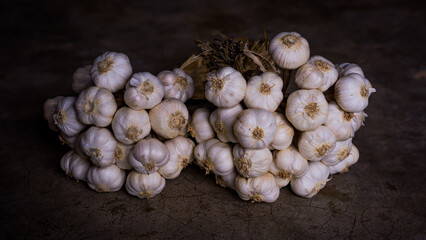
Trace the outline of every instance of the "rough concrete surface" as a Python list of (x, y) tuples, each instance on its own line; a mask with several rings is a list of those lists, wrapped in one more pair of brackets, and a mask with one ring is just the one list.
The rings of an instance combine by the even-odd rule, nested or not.
[[(367, 1), (363, 2), (341, 1), (318, 2), (298, 1), (126, 1), (1, 1), (0, 88), (0, 157), (1, 161), (0, 220), (0, 239), (7, 239), (296, 239), (426, 239), (426, 199), (425, 190), (426, 142), (426, 72), (425, 58), (426, 27), (425, 7), (418, 1)], [(59, 160), (69, 149), (60, 144), (55, 133), (51, 132), (42, 116), (42, 104), (48, 97), (72, 95), (71, 84), (73, 71), (78, 67), (91, 64), (95, 57), (107, 50), (123, 52), (129, 56), (135, 71), (148, 71), (156, 74), (162, 70), (177, 67), (191, 54), (196, 53), (194, 38), (212, 40), (215, 34), (221, 32), (234, 37), (243, 36), (253, 39), (261, 37), (264, 29), (270, 38), (281, 31), (297, 31), (308, 39), (312, 55), (321, 55), (335, 63), (352, 62), (359, 64), (378, 92), (371, 97), (366, 124), (356, 135), (354, 142), (361, 154), (359, 162), (344, 175), (336, 175), (318, 195), (311, 199), (304, 199), (293, 194), (289, 187), (282, 189), (278, 200), (271, 204), (254, 204), (240, 200), (235, 192), (216, 186), (213, 176), (206, 176), (194, 164), (184, 170), (179, 179), (167, 181), (164, 191), (158, 196), (148, 200), (141, 200), (127, 194), (124, 189), (116, 193), (101, 194), (90, 190), (83, 181), (78, 183), (66, 177), (59, 167)]]

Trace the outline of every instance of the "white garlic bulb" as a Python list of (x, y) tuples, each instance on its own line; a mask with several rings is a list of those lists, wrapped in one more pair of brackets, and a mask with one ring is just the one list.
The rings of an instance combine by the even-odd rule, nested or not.
[(77, 134), (85, 128), (85, 125), (80, 122), (77, 118), (76, 112), (74, 108), (74, 104), (76, 100), (76, 97), (66, 97), (61, 99), (58, 103), (56, 111), (53, 117), (54, 122), (62, 133), (68, 136), (73, 136)]
[(157, 77), (148, 72), (142, 72), (133, 74), (132, 78), (128, 81), (124, 95), (124, 100), (127, 105), (132, 108), (137, 110), (146, 109), (150, 109), (154, 107), (161, 102), (164, 95), (164, 91), (163, 86), (160, 81)]
[(91, 69), (91, 76), (96, 86), (100, 88), (104, 88), (112, 92), (116, 92), (124, 88), (127, 81), (132, 74), (132, 67), (130, 63), (129, 59), (126, 55), (122, 53), (110, 52), (106, 52), (96, 58)]
[(317, 194), (326, 184), (329, 180), (329, 172), (328, 167), (320, 162), (309, 162), (308, 168), (304, 175), (297, 177), (292, 178), (290, 185), (293, 192), (298, 195), (307, 198), (311, 198)]
[(295, 128), (301, 131), (309, 131), (315, 129), (321, 125), (326, 122), (328, 114), (328, 104), (322, 92), (318, 90), (302, 90), (304, 89), (295, 91), (288, 96), (285, 112), (286, 117), (292, 124)]
[(212, 138), (197, 145), (194, 150), (194, 156), (196, 160), (196, 164), (201, 168), (205, 170), (205, 174), (209, 174), (213, 167), (213, 164), (209, 158), (208, 160), (207, 152), (210, 147), (215, 144), (219, 142), (219, 140), (215, 138)]
[(226, 175), (215, 175), (216, 184), (224, 188), (228, 188), (236, 190), (235, 189), (235, 185), (234, 183), (236, 178), (239, 174), (238, 173), (234, 168), (232, 172)]
[(114, 164), (114, 153), (116, 148), (117, 142), (114, 137), (108, 129), (95, 127), (93, 126), (83, 133), (81, 137), (80, 144), (81, 150), (89, 157), (91, 161), (95, 166), (102, 167), (106, 167)]
[(321, 126), (316, 129), (311, 131), (302, 132), (299, 139), (298, 144), (298, 148), (301, 154), (305, 159), (313, 161), (319, 161), (326, 157), (330, 152), (332, 152), (335, 147), (336, 143), (336, 139), (332, 131), (328, 128), (324, 126)]
[(303, 175), (306, 171), (308, 167), (308, 162), (298, 151), (293, 145), (288, 148), (280, 151), (274, 151), (273, 163), (269, 171), (280, 181), (276, 181), (280, 187), (286, 186), (290, 180), (294, 177), (299, 177)]
[(207, 150), (207, 160), (203, 162), (207, 168), (206, 172), (208, 173), (210, 169), (214, 174), (219, 175), (226, 175), (231, 174), (234, 168), (232, 152), (232, 148), (230, 144), (225, 143), (218, 141), (209, 146)]
[(188, 138), (185, 138), (181, 136), (165, 141), (164, 143), (170, 153), (170, 157), (168, 162), (163, 166), (158, 169), (158, 173), (160, 173), (164, 178), (168, 179), (172, 179), (177, 178), (180, 174), (183, 168), (185, 168), (188, 164), (192, 162), (194, 158), (194, 149), (195, 145), (193, 141)]
[(205, 85), (205, 93), (206, 99), (218, 107), (232, 107), (236, 105), (241, 102), (244, 98), (246, 89), (246, 81), (240, 72), (231, 67), (224, 67), (215, 72), (207, 73), (207, 79)]
[(44, 110), (43, 113), (44, 118), (48, 121), (48, 125), (50, 129), (54, 131), (58, 131), (59, 130), (57, 126), (53, 117), (57, 109), (58, 104), (60, 100), (64, 98), (63, 96), (59, 96), (52, 98), (48, 99), (44, 102), (43, 109)]
[(134, 145), (125, 145), (119, 142), (117, 142), (117, 144), (116, 148), (114, 152), (114, 160), (116, 165), (121, 169), (126, 170), (130, 170), (133, 168), (130, 164), (129, 160), (129, 156), (131, 152), (133, 149)]
[(253, 178), (245, 178), (241, 176), (237, 176), (235, 180), (235, 189), (241, 199), (246, 200), (251, 200), (251, 202), (265, 202), (270, 203), (274, 202), (278, 199), (279, 195), (279, 188), (274, 177), (271, 173), (267, 173), (261, 176)]
[(119, 168), (115, 164), (107, 167), (102, 167), (91, 166), (87, 173), (87, 182), (89, 187), (94, 190), (98, 192), (114, 192), (120, 190), (123, 185), (125, 181), (126, 177), (125, 171)]
[(288, 185), (291, 179), (291, 175), (285, 174), (280, 174), (280, 170), (276, 167), (274, 162), (273, 160), (270, 168), (269, 171), (274, 177), (277, 184), (279, 188), (282, 188)]
[(59, 137), (60, 142), (61, 140), (62, 145), (66, 144), (68, 146), (72, 149), (74, 149), (76, 146), (76, 141), (80, 134), (77, 134), (73, 136), (68, 136), (60, 132)]
[(152, 173), (157, 171), (160, 167), (165, 165), (169, 160), (170, 155), (169, 151), (164, 144), (154, 137), (150, 139), (143, 139), (138, 142), (134, 147), (132, 151), (129, 156), (129, 161), (132, 166), (137, 172), (142, 173)]
[(339, 77), (345, 76), (350, 74), (355, 73), (359, 74), (364, 77), (365, 76), (363, 70), (357, 64), (349, 63), (342, 63), (337, 66), (337, 70), (339, 74)]
[(309, 45), (306, 39), (299, 34), (295, 32), (281, 32), (274, 37), (270, 42), (269, 48), (269, 52), (274, 60), (281, 68), (288, 69), (295, 69), (306, 63), (308, 61), (310, 53)]
[(151, 130), (151, 126), (148, 113), (144, 110), (134, 110), (130, 108), (126, 107), (121, 107), (115, 114), (112, 123), (112, 129), (116, 139), (122, 143), (127, 145), (132, 144), (142, 139), (149, 134)]
[(76, 101), (75, 106), (78, 116), (79, 120), (83, 123), (88, 125), (93, 124), (99, 127), (106, 127), (111, 123), (113, 116), (117, 109), (117, 105), (114, 98), (113, 94), (108, 90), (92, 86), (81, 92), (78, 97)]
[(149, 116), (151, 123), (151, 127), (154, 132), (160, 136), (164, 138), (169, 139), (185, 135), (188, 122), (189, 114), (186, 105), (180, 101), (176, 99), (166, 99), (149, 111)]
[(72, 150), (68, 152), (61, 158), (60, 163), (61, 168), (67, 175), (76, 179), (77, 180), (86, 181), (86, 179), (87, 173), (91, 165), (89, 161), (85, 158), (81, 156), (73, 150)]
[(347, 172), (349, 167), (355, 164), (359, 159), (359, 152), (355, 145), (352, 145), (352, 147), (349, 156), (337, 164), (333, 166), (329, 166), (328, 168), (330, 172), (330, 174), (343, 173)]
[(265, 174), (269, 171), (272, 161), (272, 155), (271, 151), (267, 148), (259, 149), (249, 149), (241, 147), (239, 144), (236, 144), (233, 149), (233, 162), (238, 172), (243, 176), (247, 178), (251, 178), (261, 176)]
[(370, 95), (376, 91), (368, 80), (361, 75), (354, 73), (341, 77), (336, 83), (335, 86), (335, 97), (338, 104), (342, 109), (348, 112), (360, 112), (364, 110), (368, 105), (368, 100)]
[(72, 89), (77, 94), (81, 92), (89, 87), (94, 85), (94, 84), (91, 77), (90, 71), (92, 67), (92, 65), (87, 65), (84, 67), (79, 68), (74, 72), (73, 76)]
[(270, 112), (266, 110), (262, 109), (246, 109), (239, 114), (234, 124), (234, 133), (238, 140), (241, 145), (245, 148), (249, 148), (258, 149), (267, 148), (274, 139), (275, 134), (277, 127), (275, 116)]
[(294, 130), (290, 123), (288, 123), (288, 122), (283, 114), (277, 112), (273, 112), (274, 115), (276, 120), (277, 129), (274, 135), (274, 137), (273, 141), (269, 144), (269, 149), (274, 150), (272, 149), (281, 150), (288, 148), (292, 142), (294, 134)]
[(338, 77), (338, 73), (333, 63), (326, 59), (320, 56), (314, 56), (309, 59), (307, 63), (300, 67), (296, 73), (295, 78), (296, 85), (300, 88), (309, 89), (317, 89), (323, 92), (327, 90), (330, 87), (337, 81)]
[(279, 106), (282, 101), (284, 96), (282, 91), (283, 85), (283, 81), (280, 76), (273, 72), (265, 72), (260, 75), (251, 77), (248, 82), (245, 95), (244, 100), (245, 105), (249, 108), (262, 108), (269, 111), (274, 112)]
[(234, 134), (233, 127), (234, 123), (238, 116), (243, 110), (242, 106), (238, 103), (236, 106), (228, 108), (218, 108), (212, 112), (209, 119), (210, 123), (217, 135), (217, 138), (223, 142), (229, 142), (238, 143), (237, 139)]
[(131, 171), (127, 177), (126, 184), (126, 189), (128, 193), (139, 198), (145, 198), (149, 199), (159, 194), (164, 189), (165, 185), (165, 180), (159, 173), (155, 172), (149, 174), (139, 173), (135, 171)]
[(188, 129), (187, 130), (190, 134), (195, 139), (197, 143), (201, 143), (215, 137), (215, 132), (211, 125), (210, 124), (209, 120), (210, 116), (211, 113), (209, 109), (204, 107), (196, 110), (194, 112), (191, 117), (191, 121), (188, 125)]
[(352, 137), (348, 139), (343, 141), (337, 141), (336, 144), (335, 148), (320, 161), (327, 166), (332, 166), (337, 164), (349, 156), (352, 148)]
[(172, 71), (164, 71), (160, 72), (157, 76), (159, 80), (160, 80), (164, 87), (164, 98), (175, 98), (183, 102), (185, 102), (193, 96), (195, 89), (193, 83), (193, 79), (180, 68), (176, 68)]

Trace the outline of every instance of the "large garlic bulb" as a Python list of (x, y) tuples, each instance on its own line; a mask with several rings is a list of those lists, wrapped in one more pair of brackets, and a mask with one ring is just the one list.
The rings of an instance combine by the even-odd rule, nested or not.
[(81, 156), (73, 150), (72, 150), (68, 152), (61, 158), (60, 163), (61, 168), (67, 175), (76, 179), (77, 180), (86, 181), (86, 176), (89, 169), (91, 165), (89, 161), (85, 158)]
[(370, 95), (376, 91), (368, 80), (361, 75), (356, 73), (353, 73), (342, 77), (336, 82), (335, 87), (335, 97), (338, 104), (342, 109), (348, 112), (360, 112), (364, 110), (368, 105), (368, 100)]
[(64, 98), (63, 96), (59, 96), (52, 98), (48, 99), (44, 102), (43, 109), (44, 110), (43, 113), (44, 118), (48, 121), (48, 125), (50, 129), (54, 131), (58, 131), (59, 130), (57, 126), (53, 117), (57, 109), (58, 104), (60, 100)]
[(164, 178), (168, 179), (172, 179), (177, 178), (180, 174), (183, 168), (185, 168), (188, 164), (192, 162), (194, 158), (194, 149), (195, 145), (193, 141), (187, 138), (180, 136), (177, 137), (166, 141), (164, 143), (170, 153), (170, 157), (168, 162), (164, 165), (159, 168), (158, 171)]
[(192, 78), (181, 69), (176, 67), (173, 71), (164, 71), (160, 72), (157, 76), (159, 80), (160, 80), (164, 87), (164, 98), (175, 98), (183, 102), (191, 98), (194, 93), (195, 88), (194, 87)]
[(245, 105), (249, 108), (262, 108), (269, 111), (274, 112), (279, 106), (282, 101), (284, 96), (282, 91), (283, 85), (283, 81), (280, 76), (273, 72), (264, 72), (263, 74), (256, 76), (251, 77), (248, 82), (245, 95), (244, 100)]
[(238, 173), (234, 168), (233, 171), (230, 173), (226, 175), (215, 175), (216, 184), (224, 188), (230, 188), (235, 190), (235, 185), (234, 183), (236, 178), (239, 174)]
[(272, 155), (271, 151), (267, 148), (259, 149), (247, 149), (242, 147), (238, 144), (236, 144), (233, 149), (233, 161), (236, 168), (239, 173), (244, 177), (249, 178), (261, 176), (267, 173), (270, 168), (272, 161)]
[(137, 110), (146, 109), (150, 109), (154, 107), (161, 102), (164, 95), (164, 91), (163, 86), (160, 81), (157, 77), (148, 72), (142, 72), (140, 73), (135, 73), (132, 77), (128, 82), (126, 86), (126, 90), (124, 94), (124, 100), (127, 105), (132, 108)]
[(157, 171), (160, 167), (165, 165), (169, 160), (170, 155), (169, 151), (164, 144), (154, 137), (150, 139), (143, 139), (138, 142), (134, 147), (134, 148), (129, 156), (129, 162), (137, 172), (142, 173), (152, 173)]
[(296, 73), (295, 78), (296, 85), (300, 88), (309, 89), (317, 89), (323, 92), (327, 90), (330, 87), (336, 82), (338, 77), (338, 73), (335, 67), (332, 62), (320, 56), (314, 56), (309, 59), (307, 63), (300, 67)]
[(281, 32), (274, 37), (270, 42), (269, 48), (269, 52), (274, 60), (281, 68), (288, 69), (295, 69), (306, 63), (308, 61), (310, 53), (309, 45), (306, 39), (299, 34), (295, 32)]
[(277, 128), (276, 132), (275, 132), (273, 141), (269, 144), (269, 149), (274, 150), (272, 149), (281, 150), (288, 148), (292, 142), (294, 134), (294, 130), (290, 123), (288, 123), (288, 122), (283, 114), (277, 112), (273, 112), (274, 115), (276, 120)]
[(210, 147), (215, 144), (219, 142), (219, 140), (215, 138), (212, 138), (197, 145), (194, 150), (194, 156), (196, 160), (196, 164), (201, 168), (204, 169), (206, 174), (209, 174), (213, 167), (213, 163), (208, 159), (207, 152)]
[(320, 161), (327, 166), (332, 166), (337, 164), (349, 156), (352, 148), (352, 138), (350, 138), (344, 141), (337, 141), (336, 144), (335, 148)]
[(187, 130), (190, 134), (195, 139), (197, 143), (201, 143), (215, 137), (215, 132), (211, 125), (210, 124), (209, 120), (210, 116), (211, 113), (209, 109), (204, 107), (196, 110), (194, 112), (191, 117), (191, 121), (188, 125), (188, 130)]
[(182, 136), (186, 133), (186, 129), (188, 122), (189, 114), (186, 105), (180, 101), (176, 99), (166, 99), (149, 111), (149, 116), (151, 123), (152, 130), (157, 134), (162, 137), (168, 139), (174, 138), (178, 136)]
[(217, 135), (217, 138), (223, 142), (229, 142), (238, 143), (237, 139), (234, 134), (233, 127), (235, 121), (238, 116), (243, 110), (242, 106), (238, 103), (236, 106), (228, 108), (218, 108), (212, 112), (209, 119), (210, 123)]
[(114, 137), (108, 129), (95, 127), (93, 126), (83, 133), (81, 139), (80, 146), (83, 151), (90, 159), (93, 164), (99, 167), (106, 167), (114, 164), (114, 155), (117, 144), (117, 142)]
[(359, 74), (364, 77), (364, 73), (362, 69), (357, 64), (351, 63), (342, 63), (337, 66), (337, 70), (339, 74), (339, 77), (342, 77), (350, 74), (355, 73)]
[(313, 161), (319, 161), (323, 159), (331, 152), (332, 152), (335, 147), (336, 143), (336, 139), (332, 131), (328, 128), (324, 126), (321, 126), (316, 129), (311, 131), (302, 132), (299, 139), (298, 144), (298, 148), (301, 154), (305, 159)]
[(266, 174), (258, 177), (252, 178), (245, 178), (241, 176), (237, 176), (235, 180), (235, 189), (241, 199), (246, 200), (250, 200), (253, 202), (265, 202), (270, 203), (274, 202), (278, 199), (279, 195), (279, 188), (275, 180), (274, 176), (270, 173), (266, 173)]
[(53, 118), (54, 122), (59, 129), (62, 133), (68, 136), (74, 136), (84, 129), (85, 125), (80, 122), (77, 118), (76, 113), (74, 109), (74, 104), (76, 100), (76, 97), (66, 97), (61, 99), (58, 103), (57, 108), (55, 114), (53, 114)]
[(121, 107), (115, 114), (112, 123), (112, 129), (117, 140), (124, 144), (132, 144), (142, 139), (149, 134), (151, 130), (151, 126), (148, 113), (144, 110), (134, 110), (130, 108), (126, 107)]
[(130, 164), (129, 160), (129, 156), (131, 152), (133, 149), (134, 145), (125, 145), (118, 142), (114, 153), (114, 160), (116, 165), (120, 168), (124, 170), (130, 170), (133, 168)]
[(355, 164), (359, 159), (359, 151), (353, 144), (349, 155), (343, 160), (337, 164), (332, 166), (329, 166), (328, 168), (330, 172), (330, 174), (343, 173), (347, 172), (349, 167)]
[(84, 67), (79, 68), (74, 72), (73, 77), (72, 88), (74, 92), (78, 94), (79, 93), (91, 86), (95, 85), (94, 84), (92, 80), (90, 72), (92, 65), (87, 65)]
[(328, 167), (320, 162), (309, 162), (308, 168), (304, 175), (298, 177), (294, 177), (291, 181), (291, 188), (294, 193), (298, 195), (306, 198), (310, 198), (316, 195), (326, 184), (329, 180), (329, 172)]
[(126, 184), (126, 189), (128, 193), (139, 198), (151, 198), (159, 194), (164, 189), (165, 185), (165, 180), (159, 173), (155, 172), (149, 174), (139, 173), (135, 171), (131, 171), (127, 177)]
[(93, 166), (88, 170), (87, 175), (87, 182), (89, 187), (94, 190), (98, 192), (114, 192), (120, 190), (123, 185), (125, 181), (126, 177), (125, 171), (119, 168), (115, 164), (110, 166), (101, 168), (99, 167)]

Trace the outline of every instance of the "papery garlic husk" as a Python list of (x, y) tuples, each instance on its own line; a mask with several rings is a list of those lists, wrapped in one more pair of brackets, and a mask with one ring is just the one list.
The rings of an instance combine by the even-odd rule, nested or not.
[(276, 182), (274, 177), (271, 173), (267, 173), (261, 176), (253, 178), (246, 178), (241, 176), (237, 176), (235, 180), (235, 189), (241, 199), (246, 200), (251, 200), (252, 203), (257, 202), (265, 202), (270, 203), (274, 202), (278, 199), (279, 195), (279, 187)]
[(119, 142), (117, 142), (117, 145), (114, 154), (114, 160), (116, 165), (121, 169), (126, 170), (130, 170), (133, 168), (130, 164), (129, 160), (129, 156), (131, 152), (133, 149), (134, 145), (126, 145)]
[(273, 112), (277, 109), (282, 101), (284, 96), (282, 91), (283, 85), (283, 81), (279, 75), (273, 72), (264, 72), (263, 74), (256, 76), (251, 77), (248, 82), (245, 95), (244, 100), (245, 105), (249, 108), (261, 108)]
[(170, 153), (170, 157), (168, 162), (163, 166), (158, 169), (158, 173), (160, 173), (164, 178), (169, 179), (174, 179), (178, 177), (183, 169), (190, 163), (194, 160), (194, 149), (195, 145), (193, 141), (188, 138), (185, 138), (181, 136), (165, 141), (164, 143)]
[(336, 139), (332, 131), (328, 128), (324, 126), (321, 126), (316, 129), (311, 131), (302, 132), (299, 139), (298, 143), (298, 147), (299, 151), (304, 158), (308, 160), (315, 161), (319, 161), (323, 159), (330, 153), (333, 151), (336, 145)]
[(215, 132), (209, 121), (210, 115), (211, 114), (210, 109), (202, 107), (204, 108), (199, 108), (195, 110), (191, 117), (191, 121), (188, 125), (187, 131), (189, 132), (191, 136), (195, 139), (197, 143), (201, 143), (215, 137)]
[(149, 199), (159, 194), (164, 189), (166, 180), (157, 172), (155, 172), (148, 174), (139, 173), (135, 171), (131, 171), (127, 177), (126, 184), (126, 189), (128, 193), (139, 198), (145, 198)]
[(123, 185), (125, 181), (126, 177), (125, 171), (121, 169), (115, 165), (111, 165), (111, 166), (99, 168), (101, 167), (91, 166), (87, 173), (87, 182), (89, 187), (94, 190), (98, 192), (114, 192), (120, 190)]
[(355, 73), (359, 74), (364, 77), (365, 76), (363, 71), (360, 66), (356, 65), (358, 64), (350, 63), (343, 63), (338, 65), (337, 64), (337, 69), (339, 76), (339, 78), (350, 74)]
[(89, 160), (84, 157), (81, 156), (73, 150), (72, 150), (68, 152), (61, 158), (60, 163), (61, 168), (67, 175), (76, 179), (77, 180), (86, 181), (87, 177), (87, 173), (91, 165), (89, 161)]
[(259, 149), (249, 149), (241, 147), (239, 144), (236, 144), (233, 149), (233, 162), (238, 172), (243, 176), (247, 178), (251, 178), (261, 176), (265, 174), (269, 171), (272, 161), (272, 155), (271, 151), (267, 148)]
[(243, 107), (238, 103), (236, 106), (228, 108), (218, 108), (212, 112), (209, 119), (210, 123), (217, 135), (217, 138), (223, 142), (230, 142), (237, 143), (238, 141), (235, 135), (234, 136), (233, 126), (239, 114), (243, 111)]
[(92, 86), (81, 92), (76, 100), (75, 107), (78, 115), (78, 119), (83, 123), (88, 125), (93, 124), (99, 127), (106, 127), (111, 123), (113, 116), (117, 109), (117, 105), (114, 98), (113, 94), (108, 90)]
[(94, 165), (100, 167), (106, 167), (114, 164), (114, 155), (117, 144), (117, 142), (114, 137), (108, 129), (95, 127), (93, 126), (83, 133), (81, 137), (80, 144), (81, 149)]
[(249, 148), (258, 149), (267, 148), (274, 139), (277, 128), (276, 120), (274, 114), (266, 110), (262, 109), (246, 109), (239, 114), (234, 124), (234, 133), (238, 140), (241, 146), (245, 148)]
[(142, 173), (152, 173), (157, 171), (160, 167), (165, 165), (169, 160), (170, 155), (169, 151), (165, 145), (156, 138), (149, 139), (143, 139), (138, 142), (134, 147), (132, 151), (129, 156), (129, 163), (137, 172)]
[(136, 110), (146, 109), (150, 109), (154, 107), (160, 103), (163, 98), (164, 94), (164, 90), (163, 86), (160, 81), (157, 77), (148, 72), (142, 72), (133, 74), (132, 78), (128, 81), (124, 95), (124, 100), (127, 105), (132, 108)]
[(180, 101), (176, 99), (166, 99), (149, 111), (149, 116), (152, 130), (157, 134), (162, 137), (168, 139), (174, 138), (178, 136), (182, 136), (186, 134), (187, 127), (189, 115), (186, 105)]
[(281, 68), (288, 69), (295, 69), (306, 63), (308, 61), (310, 53), (309, 45), (306, 39), (299, 34), (295, 32), (281, 32), (274, 37), (270, 42), (269, 48), (269, 52), (274, 60)]
[(287, 148), (291, 145), (293, 138), (294, 134), (294, 130), (290, 123), (288, 122), (283, 114), (277, 112), (273, 112), (274, 115), (276, 120), (277, 128), (276, 132), (275, 132), (273, 141), (272, 141), (268, 147), (272, 150), (274, 149), (278, 150), (282, 150)]
[(307, 63), (300, 67), (296, 73), (295, 78), (296, 85), (300, 88), (307, 89), (317, 89), (323, 92), (327, 90), (330, 87), (337, 81), (338, 77), (338, 73), (333, 63), (323, 57), (319, 56), (314, 56), (309, 59)]
[(207, 154), (208, 149), (213, 145), (221, 141), (215, 138), (212, 138), (197, 145), (194, 150), (194, 156), (196, 160), (196, 162), (195, 162), (200, 168), (204, 169), (206, 174), (209, 174), (213, 166), (212, 162), (208, 159)]
[(352, 148), (352, 137), (348, 139), (343, 141), (337, 141), (336, 144), (335, 148), (320, 161), (327, 166), (332, 166), (337, 164), (349, 156)]
[(368, 100), (370, 95), (376, 91), (368, 80), (361, 75), (354, 73), (347, 75), (342, 77), (336, 82), (334, 91), (335, 95), (336, 101), (340, 107), (344, 110), (348, 112), (360, 112), (364, 110), (368, 105)]
[(303, 175), (307, 170), (308, 166), (308, 162), (299, 152), (293, 145), (288, 148), (280, 151), (274, 151), (273, 158), (273, 163), (269, 171), (275, 176), (277, 180), (277, 184), (281, 187), (286, 186), (290, 180), (294, 177), (299, 177)]
[(59, 130), (57, 126), (53, 117), (57, 109), (57, 108), (59, 101), (63, 99), (65, 97), (61, 96), (59, 96), (52, 98), (48, 99), (44, 102), (43, 109), (44, 110), (43, 113), (44, 118), (48, 121), (48, 125), (50, 129), (54, 131), (58, 131)]
[(326, 184), (329, 180), (329, 172), (328, 167), (320, 162), (309, 162), (308, 168), (304, 175), (297, 177), (292, 178), (290, 183), (292, 191), (296, 194), (303, 197), (307, 198), (311, 198), (317, 194)]
[(215, 175), (216, 184), (224, 188), (229, 188), (235, 190), (235, 185), (234, 183), (236, 178), (239, 174), (238, 173), (234, 168), (232, 172), (230, 174), (224, 175)]
[(330, 172), (330, 174), (334, 174), (338, 173), (342, 174), (343, 173), (348, 172), (348, 168), (358, 162), (359, 158), (359, 152), (355, 145), (352, 145), (352, 147), (349, 156), (337, 164), (332, 166), (329, 166), (328, 168)]
[(60, 142), (61, 140), (62, 145), (66, 144), (68, 146), (72, 149), (74, 149), (76, 146), (76, 141), (80, 134), (77, 134), (73, 136), (68, 136), (60, 132), (59, 137)]
[(219, 175), (226, 175), (231, 174), (234, 168), (232, 152), (232, 145), (218, 141), (211, 145), (207, 150), (207, 158), (204, 162), (207, 168), (206, 173), (207, 173), (211, 170), (214, 174)]
[(53, 116), (53, 120), (56, 125), (60, 131), (62, 133), (68, 136), (72, 136), (76, 135), (82, 131), (86, 126), (80, 122), (77, 118), (76, 112), (74, 108), (74, 104), (76, 100), (76, 97), (63, 97), (58, 103), (57, 108)]
[(246, 81), (240, 72), (231, 67), (224, 67), (215, 72), (207, 73), (207, 79), (205, 85), (205, 93), (206, 99), (218, 107), (232, 107), (240, 103), (244, 99), (246, 88)]
[(142, 139), (149, 134), (151, 130), (151, 126), (148, 113), (144, 110), (134, 110), (130, 108), (126, 107), (121, 107), (115, 114), (112, 123), (112, 129), (117, 140), (124, 144), (130, 145)]
[(81, 92), (89, 87), (94, 85), (94, 84), (91, 77), (90, 71), (92, 67), (92, 65), (86, 65), (86, 66), (79, 68), (75, 71), (73, 75), (72, 90), (77, 94)]
[(328, 114), (328, 104), (322, 92), (318, 90), (297, 90), (290, 94), (287, 101), (285, 112), (286, 117), (292, 124), (295, 128), (301, 131), (309, 131), (315, 129), (321, 125), (326, 122)]
[(122, 53), (110, 52), (106, 52), (96, 58), (91, 69), (91, 76), (96, 86), (100, 88), (104, 88), (112, 92), (116, 92), (124, 88), (125, 84), (132, 74), (132, 67), (130, 63), (129, 59), (126, 55)]
[(163, 85), (164, 89), (164, 98), (175, 98), (183, 102), (185, 102), (193, 96), (195, 90), (192, 78), (181, 69), (176, 67), (173, 71), (164, 71), (160, 72), (157, 76)]

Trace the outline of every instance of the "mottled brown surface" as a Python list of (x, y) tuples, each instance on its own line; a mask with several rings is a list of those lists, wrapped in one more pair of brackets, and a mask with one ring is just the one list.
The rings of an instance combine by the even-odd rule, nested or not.
[[(59, 239), (87, 239), (91, 238), (114, 239), (144, 238), (149, 239), (309, 239), (425, 239), (426, 199), (425, 191), (426, 119), (424, 112), (426, 107), (425, 49), (426, 35), (424, 5), (406, 1), (369, 1), (362, 3), (335, 0), (328, 3), (307, 3), (303, 1), (282, 2), (244, 1), (194, 1), (183, 1), (181, 5), (171, 1), (130, 2), (125, 4), (115, 1), (31, 1), (25, 2), (1, 1), (0, 88), (0, 128), (1, 189), (0, 200), (0, 239), (20, 238)], [(270, 204), (253, 204), (240, 200), (234, 192), (216, 186), (213, 176), (207, 176), (196, 166), (190, 165), (177, 180), (167, 181), (165, 189), (159, 196), (149, 200), (140, 200), (127, 194), (124, 190), (116, 193), (102, 194), (90, 190), (83, 182), (77, 183), (66, 177), (59, 167), (59, 159), (67, 152), (42, 117), (42, 103), (49, 97), (72, 94), (71, 85), (72, 73), (78, 67), (91, 63), (95, 57), (108, 49), (128, 54), (135, 71), (148, 71), (154, 73), (179, 66), (190, 54), (195, 53), (194, 38), (213, 39), (213, 33), (221, 32), (235, 37), (244, 36), (252, 39), (260, 37), (265, 29), (270, 37), (281, 31), (297, 31), (307, 38), (311, 47), (311, 53), (321, 55), (336, 63), (348, 61), (360, 64), (378, 92), (371, 97), (366, 125), (358, 132), (354, 142), (361, 152), (360, 161), (344, 175), (336, 175), (314, 199), (305, 199), (294, 195), (289, 188), (283, 189), (277, 202)]]

